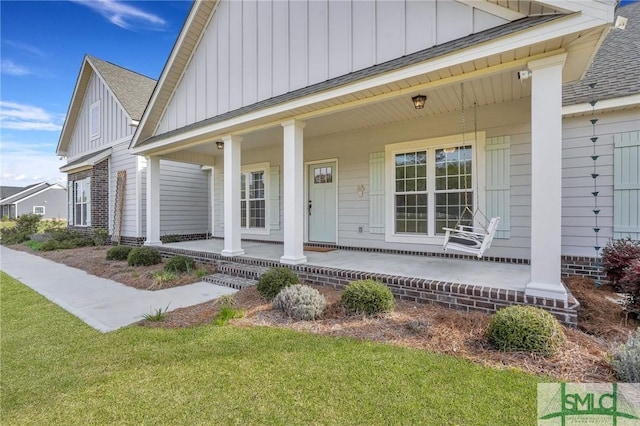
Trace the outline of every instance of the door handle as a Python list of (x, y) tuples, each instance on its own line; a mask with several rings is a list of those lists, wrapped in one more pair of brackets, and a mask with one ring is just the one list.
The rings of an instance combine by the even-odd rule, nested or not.
[(308, 203), (308, 215), (311, 216), (312, 204), (312, 200), (309, 200)]

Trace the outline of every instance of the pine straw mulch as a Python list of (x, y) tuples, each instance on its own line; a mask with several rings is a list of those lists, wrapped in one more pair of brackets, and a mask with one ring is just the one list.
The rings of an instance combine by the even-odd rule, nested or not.
[[(202, 280), (194, 274), (180, 274), (173, 281), (159, 283), (154, 280), (153, 273), (162, 269), (164, 261), (158, 265), (129, 267), (126, 261), (106, 260), (106, 253), (110, 246), (97, 247), (93, 246), (62, 250), (46, 251), (35, 251), (24, 245), (11, 245), (11, 249), (23, 251), (72, 267), (83, 270), (90, 274), (115, 281), (134, 288), (145, 290), (158, 290), (191, 284)], [(208, 274), (216, 273), (216, 268), (211, 265), (196, 264), (196, 269), (206, 269)]]
[[(468, 313), (451, 310), (432, 304), (423, 304), (398, 301), (393, 312), (376, 317), (350, 316), (345, 314), (339, 304), (340, 291), (322, 287), (315, 287), (327, 298), (328, 306), (321, 318), (315, 321), (295, 321), (284, 316), (280, 311), (272, 310), (269, 303), (253, 288), (247, 288), (234, 295), (235, 308), (245, 311), (245, 318), (232, 320), (233, 324), (240, 327), (261, 326), (279, 327), (329, 336), (346, 337), (381, 342), (457, 356), (489, 367), (507, 369), (512, 368), (558, 380), (574, 382), (615, 382), (614, 374), (606, 361), (606, 354), (611, 348), (611, 340), (586, 334), (580, 330), (565, 328), (567, 342), (562, 352), (552, 357), (547, 358), (527, 353), (505, 353), (493, 349), (484, 335), (491, 316), (486, 314), (475, 312)], [(141, 321), (142, 326), (179, 328), (208, 323), (215, 317), (219, 308), (214, 301), (169, 312), (162, 322)], [(620, 338), (633, 329), (633, 325), (619, 326)]]

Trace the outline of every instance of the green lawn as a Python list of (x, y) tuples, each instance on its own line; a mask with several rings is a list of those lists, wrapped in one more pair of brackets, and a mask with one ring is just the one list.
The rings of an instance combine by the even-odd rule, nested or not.
[(348, 424), (518, 425), (535, 423), (537, 377), (517, 372), (492, 370), (451, 357), (391, 346), (346, 339), (336, 339), (262, 327), (247, 328), (206, 326), (177, 330), (131, 327), (107, 334), (99, 333), (13, 279), (1, 273), (1, 416), (3, 425), (106, 424)]

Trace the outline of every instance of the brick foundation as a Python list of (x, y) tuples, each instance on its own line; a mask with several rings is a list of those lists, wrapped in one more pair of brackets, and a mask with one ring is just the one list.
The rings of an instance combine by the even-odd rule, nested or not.
[(593, 279), (596, 281), (605, 282), (607, 281), (605, 273), (597, 258), (572, 256), (563, 256), (562, 258), (561, 269), (562, 277), (579, 276)]

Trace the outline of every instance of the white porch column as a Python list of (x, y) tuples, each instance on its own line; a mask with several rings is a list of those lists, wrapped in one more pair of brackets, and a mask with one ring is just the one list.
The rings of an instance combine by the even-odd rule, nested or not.
[(296, 120), (289, 120), (282, 123), (284, 130), (283, 134), (284, 154), (283, 159), (284, 179), (283, 190), (284, 244), (284, 253), (280, 260), (284, 264), (297, 264), (306, 262), (307, 258), (303, 255), (305, 206), (304, 193), (303, 133), (304, 123)]
[(529, 62), (528, 66), (532, 73), (531, 124), (531, 170), (532, 192), (531, 203), (531, 279), (526, 288), (526, 294), (556, 299), (567, 300), (567, 292), (561, 282), (561, 239), (562, 163), (562, 72), (567, 54), (561, 54), (555, 56)]
[(160, 158), (157, 156), (146, 157), (146, 238), (144, 245), (158, 245), (162, 244), (160, 240)]
[(241, 137), (229, 135), (223, 138), (224, 147), (224, 248), (221, 253), (224, 256), (236, 256), (244, 254), (244, 250), (241, 247), (241, 191), (240, 185), (241, 169)]

